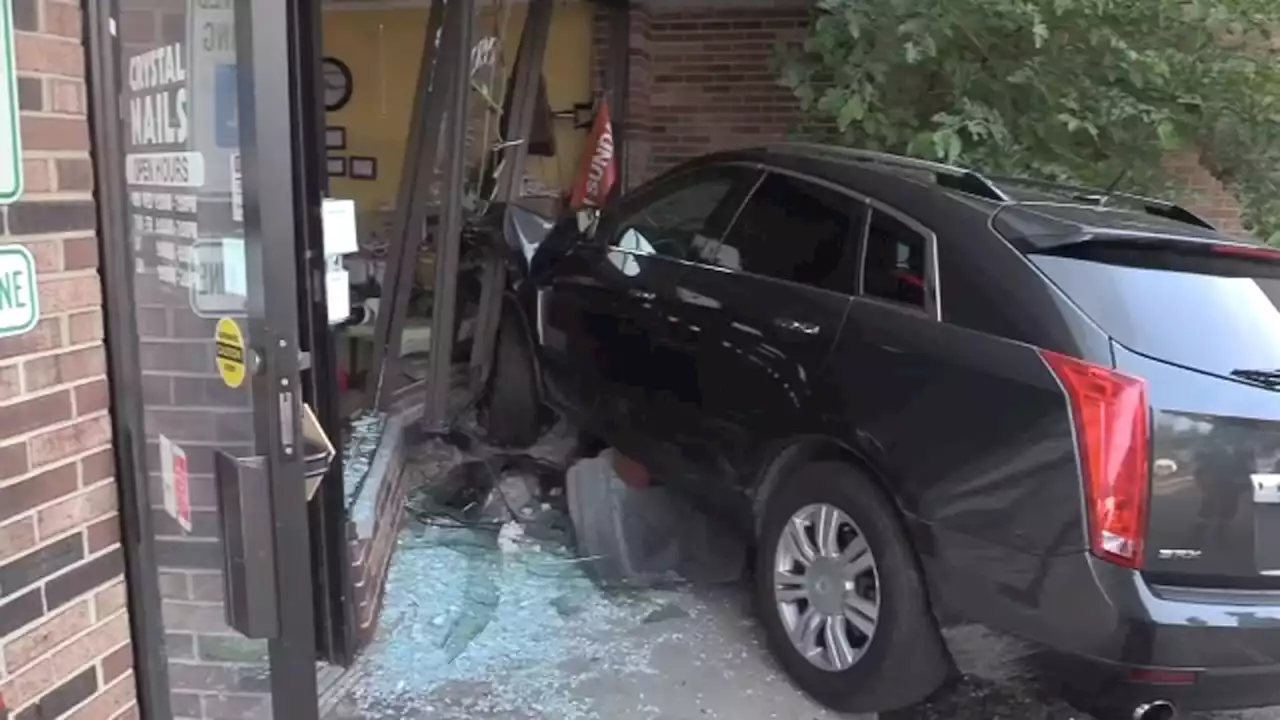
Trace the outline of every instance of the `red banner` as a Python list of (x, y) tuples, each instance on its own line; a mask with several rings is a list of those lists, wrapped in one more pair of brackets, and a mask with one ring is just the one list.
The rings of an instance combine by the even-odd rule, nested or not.
[(602, 101), (587, 141), (570, 197), (570, 208), (575, 211), (591, 207), (599, 207), (603, 205), (617, 180), (617, 171), (614, 149), (612, 122), (607, 101)]

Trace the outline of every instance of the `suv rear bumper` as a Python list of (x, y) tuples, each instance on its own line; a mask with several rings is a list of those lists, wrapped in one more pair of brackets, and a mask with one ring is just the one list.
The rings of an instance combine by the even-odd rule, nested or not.
[(1123, 718), (1131, 717), (1133, 710), (1143, 704), (1158, 701), (1169, 702), (1181, 712), (1246, 709), (1280, 704), (1280, 667), (1262, 668), (1213, 668), (1194, 673), (1189, 681), (1163, 682), (1135, 679), (1135, 672), (1167, 671), (1165, 669), (1120, 665), (1089, 658), (1061, 655), (1051, 656), (1042, 659), (1041, 671), (1049, 671), (1053, 680), (1059, 683), (1065, 698), (1076, 706), (1107, 717), (1107, 713)]
[(951, 614), (1030, 643), (1029, 654), (1037, 673), (1048, 671), (1048, 679), (1067, 686), (1069, 698), (1088, 708), (1130, 709), (1144, 702), (1166, 700), (1185, 710), (1228, 709), (1280, 705), (1280, 593), (1233, 593), (1153, 586), (1139, 573), (1106, 563), (1083, 551), (1054, 556), (1035, 556), (934, 528), (922, 558), (935, 603), (945, 620)]
[(1171, 702), (1183, 710), (1236, 709), (1280, 704), (1280, 593), (1221, 591), (1151, 585), (1140, 573), (1115, 566), (1085, 554), (1079, 558), (1097, 581), (1092, 590), (1098, 597), (1091, 602), (1110, 604), (1113, 642), (1101, 652), (1079, 657), (1072, 671), (1062, 676), (1073, 690), (1082, 691), (1104, 706), (1128, 708), (1158, 699)]

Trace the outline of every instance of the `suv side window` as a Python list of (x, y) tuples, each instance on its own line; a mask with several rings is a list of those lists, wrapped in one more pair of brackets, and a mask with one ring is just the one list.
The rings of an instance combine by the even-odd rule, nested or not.
[(733, 259), (734, 263), (716, 262), (722, 267), (849, 293), (853, 290), (851, 282), (839, 282), (841, 276), (852, 277), (852, 273), (839, 273), (841, 261), (861, 229), (866, 207), (856, 200), (813, 183), (786, 175), (771, 172), (763, 180), (747, 202), (724, 241), (720, 255)]
[(671, 190), (644, 201), (639, 208), (625, 213), (614, 226), (610, 238), (611, 245), (625, 251), (644, 254), (656, 254), (686, 261), (707, 261), (713, 254), (739, 205), (742, 193), (735, 191), (745, 175), (736, 169), (728, 168), (699, 175)]
[(924, 311), (928, 310), (927, 298), (928, 270), (927, 254), (931, 244), (925, 235), (891, 214), (878, 209), (873, 209), (865, 242), (863, 274), (863, 295), (914, 307)]

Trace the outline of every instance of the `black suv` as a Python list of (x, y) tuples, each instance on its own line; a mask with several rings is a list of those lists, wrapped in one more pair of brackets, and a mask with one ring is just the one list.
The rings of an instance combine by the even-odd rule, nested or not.
[(737, 519), (756, 544), (759, 616), (779, 661), (802, 688), (830, 707), (854, 711), (888, 710), (917, 702), (942, 685), (953, 665), (939, 628), (959, 618), (1022, 639), (1092, 712), (1144, 718), (1170, 717), (1178, 710), (1280, 704), (1280, 251), (1228, 238), (1188, 211), (1160, 200), (993, 176), (907, 158), (820, 146), (785, 144), (710, 155), (679, 167), (608, 206), (590, 232), (564, 221), (543, 237), (527, 215), (508, 215), (516, 271), (500, 328), (489, 416), (490, 433), (515, 442), (535, 435), (538, 407), (549, 405), (648, 469), (652, 476)]

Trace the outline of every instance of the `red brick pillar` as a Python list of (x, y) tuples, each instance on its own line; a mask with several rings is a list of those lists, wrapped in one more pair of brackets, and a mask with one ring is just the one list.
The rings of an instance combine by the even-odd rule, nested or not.
[(79, 720), (136, 717), (135, 684), (117, 498), (103, 332), (103, 313), (85, 82), (86, 63), (79, 2), (60, 0), (12, 0), (26, 191), (16, 203), (0, 209), (0, 245), (22, 245), (34, 255), (39, 289), (40, 321), (29, 333), (0, 339), (0, 697), (12, 718), (67, 717)]
[(629, 39), (628, 98), (627, 104), (625, 165), (623, 169), (624, 187), (635, 187), (651, 177), (649, 160), (652, 153), (650, 94), (653, 79), (651, 69), (652, 52), (651, 45), (651, 15), (647, 4), (637, 0), (631, 4), (629, 22), (630, 35)]
[[(624, 188), (634, 187), (650, 178), (649, 160), (652, 150), (650, 138), (650, 106), (649, 97), (651, 81), (650, 10), (644, 0), (632, 0), (629, 9), (629, 34), (627, 51), (628, 79), (626, 111), (621, 123), (624, 160), (620, 175)], [(611, 47), (610, 8), (597, 6), (592, 29), (593, 86), (596, 91), (604, 93), (610, 90), (610, 64), (613, 53)]]
[(1243, 225), (1241, 204), (1228, 188), (1212, 174), (1202, 161), (1199, 153), (1194, 150), (1170, 155), (1164, 161), (1165, 170), (1178, 182), (1181, 198), (1190, 210), (1200, 215), (1226, 233), (1238, 236), (1247, 235)]

